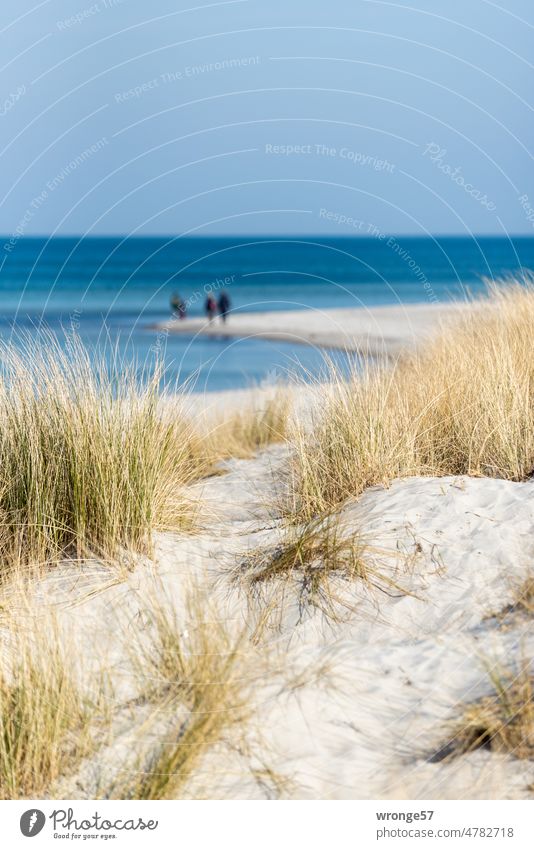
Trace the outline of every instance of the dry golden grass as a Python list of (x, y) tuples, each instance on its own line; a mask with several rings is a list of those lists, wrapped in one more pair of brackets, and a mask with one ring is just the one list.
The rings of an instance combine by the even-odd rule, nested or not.
[[(203, 786), (201, 763), (214, 747), (225, 743), (228, 731), (233, 730), (232, 744), (241, 745), (247, 726), (251, 685), (261, 679), (260, 664), (246, 665), (251, 648), (243, 633), (231, 630), (217, 617), (209, 602), (194, 594), (180, 616), (163, 595), (145, 599), (144, 618), (149, 624), (129, 637), (127, 645), (132, 661), (130, 678), (137, 696), (118, 702), (106, 676), (105, 668), (91, 680), (91, 697), (76, 677), (77, 655), (68, 649), (68, 638), (57, 628), (55, 616), (44, 607), (26, 604), (20, 596), (18, 609), (2, 617), (2, 638), (7, 647), (0, 679), (0, 799), (43, 798), (59, 788), (75, 798), (81, 793), (100, 798), (161, 799), (189, 797), (187, 788), (192, 781), (198, 794)], [(130, 724), (127, 749), (120, 749), (125, 723)], [(252, 766), (246, 767), (254, 779)], [(136, 738), (132, 749), (132, 732)]]
[(434, 759), (439, 760), (445, 757), (455, 756), (469, 752), (479, 748), (484, 748), (497, 752), (508, 753), (519, 759), (534, 759), (534, 680), (531, 663), (523, 662), (518, 671), (507, 670), (502, 673), (492, 671), (490, 675), (495, 693), (467, 706), (451, 740), (443, 747)]
[(518, 614), (529, 615), (534, 614), (534, 575), (530, 572), (520, 581), (514, 581), (511, 586), (512, 594), (512, 601), (499, 610), (492, 611), (484, 618), (497, 618), (503, 626), (505, 626), (514, 622), (514, 616)]
[(206, 441), (208, 453), (216, 460), (233, 457), (246, 459), (251, 457), (260, 450), (270, 444), (284, 441), (287, 435), (291, 404), (289, 392), (285, 387), (279, 387), (269, 395), (259, 393), (240, 410), (218, 415), (212, 423)]
[(94, 746), (95, 717), (100, 716), (101, 706), (90, 702), (82, 693), (72, 674), (75, 658), (66, 656), (53, 629), (44, 623), (42, 617), (36, 625), (46, 629), (46, 640), (42, 634), (31, 636), (15, 622), (9, 634), (7, 654), (0, 673), (0, 799), (41, 798), (48, 793), (53, 782), (60, 777), (69, 774)]
[[(88, 701), (74, 676), (75, 658), (66, 655), (55, 634), (42, 620), (8, 601), (17, 586), (27, 591), (40, 567), (66, 559), (73, 564), (91, 555), (113, 562), (124, 552), (150, 552), (154, 529), (191, 529), (197, 505), (188, 498), (185, 485), (212, 471), (215, 462), (234, 453), (243, 456), (282, 436), (288, 411), (279, 393), (263, 405), (224, 420), (216, 440), (188, 420), (175, 398), (170, 405), (160, 390), (160, 373), (139, 376), (116, 356), (111, 366), (91, 356), (75, 339), (64, 350), (53, 336), (43, 335), (38, 341), (26, 340), (24, 346), (2, 348), (0, 374), (0, 554), (6, 602), (1, 608), (9, 656), (0, 675), (0, 797), (10, 798), (45, 796), (59, 779), (68, 778), (86, 756), (90, 757), (101, 729), (100, 714), (112, 706)], [(220, 740), (226, 729), (243, 720), (247, 702), (239, 675), (241, 639), (231, 637), (222, 625), (205, 622), (206, 609), (196, 608), (190, 638), (181, 634), (173, 613), (159, 611), (153, 643), (143, 655), (144, 674), (154, 679), (143, 700), (171, 718), (171, 729), (149, 758), (152, 767), (122, 787), (130, 798), (162, 798), (181, 793), (202, 755)]]
[(514, 602), (511, 606), (512, 612), (519, 611), (528, 614), (534, 613), (534, 575), (530, 574), (517, 588), (515, 592)]
[(26, 338), (16, 347), (4, 346), (0, 351), (0, 556), (4, 575), (15, 567), (39, 566), (65, 558), (80, 559), (93, 555), (112, 560), (122, 551), (150, 552), (153, 529), (190, 529), (198, 506), (188, 498), (184, 488), (188, 483), (212, 472), (217, 461), (232, 456), (247, 457), (268, 443), (284, 438), (288, 414), (288, 396), (281, 390), (259, 404), (254, 404), (237, 413), (217, 419), (210, 432), (205, 432), (182, 413), (179, 400), (170, 403), (161, 389), (161, 369), (149, 376), (122, 360), (115, 350), (112, 357), (93, 356), (73, 337), (62, 347), (53, 334), (42, 334), (36, 339)]
[(387, 484), (397, 477), (420, 475), (451, 475), (464, 474), (522, 480), (534, 470), (534, 358), (532, 354), (532, 328), (534, 324), (534, 286), (511, 285), (491, 290), (486, 301), (479, 302), (419, 351), (391, 365), (370, 365), (347, 381), (334, 373), (321, 410), (314, 410), (311, 429), (306, 423), (297, 425), (292, 439), (295, 448), (289, 499), (286, 509), (289, 515), (307, 519), (331, 511), (348, 497), (359, 495), (368, 485)]
[(154, 527), (189, 527), (193, 512), (181, 487), (198, 474), (199, 462), (194, 433), (183, 417), (165, 423), (159, 414), (159, 374), (144, 383), (117, 358), (110, 368), (90, 356), (75, 339), (65, 351), (51, 335), (37, 341), (26, 340), (24, 349), (2, 348), (0, 384), (0, 555), (4, 574), (15, 566), (42, 564), (65, 557), (81, 558), (90, 554), (114, 558), (120, 549), (148, 552)]
[(234, 572), (234, 580), (242, 585), (253, 598), (264, 599), (263, 585), (275, 586), (274, 598), (281, 595), (285, 597), (288, 583), (294, 583), (301, 618), (312, 606), (335, 618), (335, 593), (332, 583), (333, 578), (342, 578), (348, 580), (369, 580), (369, 573), (364, 561), (364, 546), (356, 535), (348, 536), (340, 532), (338, 520), (328, 517), (321, 517), (297, 526), (289, 526), (279, 544), (250, 553)]
[(380, 556), (387, 555), (391, 561), (392, 552), (379, 551), (366, 543), (358, 532), (344, 527), (339, 516), (326, 515), (308, 520), (300, 525), (288, 525), (279, 544), (251, 552), (233, 572), (233, 580), (243, 587), (251, 599), (264, 608), (264, 619), (268, 625), (281, 614), (287, 601), (296, 598), (300, 620), (313, 609), (320, 610), (331, 622), (340, 621), (344, 611), (354, 612), (354, 582), (360, 582), (368, 588), (396, 594), (407, 594), (379, 563)]
[(243, 671), (244, 641), (242, 635), (234, 636), (217, 617), (216, 612), (207, 602), (197, 597), (187, 605), (188, 623), (180, 622), (175, 610), (168, 604), (159, 602), (152, 606), (153, 628), (148, 642), (136, 647), (138, 675), (146, 681), (145, 697), (155, 708), (154, 723), (166, 721), (166, 730), (158, 732), (159, 740), (152, 750), (139, 758), (138, 769), (125, 775), (113, 785), (108, 794), (111, 798), (164, 799), (182, 798), (186, 793), (187, 786), (205, 755), (220, 742), (231, 728), (238, 726), (242, 732), (247, 715), (247, 681)]

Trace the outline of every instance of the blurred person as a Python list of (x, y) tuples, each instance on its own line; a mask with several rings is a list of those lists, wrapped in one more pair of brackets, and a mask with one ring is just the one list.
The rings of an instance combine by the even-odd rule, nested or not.
[(205, 310), (209, 323), (213, 322), (217, 312), (217, 304), (213, 295), (214, 294), (209, 293), (207, 297), (205, 303)]
[(226, 290), (224, 288), (220, 294), (218, 300), (218, 309), (223, 323), (225, 323), (226, 319), (231, 307), (231, 304), (229, 296)]
[(170, 303), (172, 312), (174, 317), (177, 317), (181, 320), (185, 319), (186, 315), (186, 305), (180, 295), (176, 292), (172, 295)]

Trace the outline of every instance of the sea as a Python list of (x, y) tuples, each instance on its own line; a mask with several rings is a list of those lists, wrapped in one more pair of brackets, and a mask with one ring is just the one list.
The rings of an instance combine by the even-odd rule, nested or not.
[[(524, 279), (534, 267), (534, 237), (371, 237), (367, 238), (285, 237), (255, 237), (183, 238), (179, 236), (143, 237), (74, 237), (3, 238), (0, 244), (0, 338), (21, 345), (25, 335), (54, 332), (62, 343), (75, 333), (89, 349), (106, 354), (118, 345), (124, 358), (134, 361), (142, 374), (162, 360), (168, 385), (186, 384), (194, 391), (216, 391), (264, 384), (294, 373), (307, 377), (319, 376), (324, 370), (324, 353), (310, 346), (251, 338), (229, 339), (162, 334), (154, 326), (171, 316), (170, 299), (176, 291), (186, 303), (188, 316), (202, 315), (206, 293), (226, 288), (234, 312), (368, 307), (385, 304), (426, 303), (468, 298), (483, 292), (489, 281)], [(340, 352), (329, 352), (343, 369), (349, 366), (348, 356)]]

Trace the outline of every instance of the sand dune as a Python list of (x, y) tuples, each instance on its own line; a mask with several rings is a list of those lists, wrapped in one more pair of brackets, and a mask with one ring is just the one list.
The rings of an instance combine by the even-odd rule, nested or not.
[[(531, 799), (534, 786), (532, 747), (532, 614), (534, 610), (534, 496), (532, 426), (531, 291), (514, 290), (495, 299), (498, 309), (436, 342), (425, 359), (415, 357), (384, 369), (386, 394), (373, 382), (332, 385), (341, 398), (341, 418), (326, 402), (325, 385), (296, 388), (291, 420), (267, 427), (269, 445), (247, 438), (247, 392), (190, 398), (188, 411), (206, 425), (216, 412), (239, 411), (237, 429), (246, 452), (217, 453), (196, 477), (164, 478), (172, 492), (198, 506), (200, 513), (185, 529), (163, 510), (150, 524), (156, 548), (143, 556), (119, 549), (110, 563), (66, 560), (22, 583), (19, 605), (6, 584), (5, 609), (10, 608), (18, 635), (29, 622), (30, 658), (36, 642), (51, 647), (52, 669), (61, 682), (65, 668), (76, 677), (77, 703), (90, 705), (91, 744), (79, 750), (71, 768), (55, 772), (45, 788), (52, 798), (381, 799)], [(53, 646), (56, 633), (69, 663), (58, 664)], [(200, 450), (199, 434), (186, 445), (186, 458)], [(44, 631), (50, 609), (57, 615), (53, 633)], [(295, 467), (304, 460), (308, 478), (295, 478)], [(166, 399), (165, 420), (173, 420), (173, 399)], [(335, 426), (321, 432), (318, 412)], [(263, 422), (268, 405), (262, 402), (256, 410)], [(394, 371), (402, 392), (391, 391)], [(21, 689), (3, 687), (11, 700)], [(29, 586), (38, 610), (24, 596)], [(302, 511), (305, 494), (314, 511)]]
[[(373, 488), (343, 512), (347, 529), (360, 530), (390, 565), (406, 592), (372, 593), (364, 585), (339, 586), (355, 609), (343, 622), (333, 626), (317, 611), (299, 621), (297, 604), (289, 599), (278, 626), (267, 633), (262, 654), (266, 663), (258, 675), (257, 659), (247, 668), (253, 692), (252, 713), (247, 732), (249, 753), (231, 737), (208, 753), (187, 788), (187, 795), (215, 798), (269, 798), (273, 787), (254, 778), (260, 769), (277, 776), (276, 794), (283, 798), (524, 798), (534, 778), (534, 764), (481, 750), (449, 760), (433, 760), (459, 716), (462, 705), (491, 691), (483, 662), (505, 661), (520, 645), (533, 647), (527, 620), (517, 614), (501, 629), (492, 615), (511, 602), (515, 583), (523, 578), (534, 555), (534, 484), (462, 477), (396, 480), (389, 489)], [(88, 685), (99, 665), (110, 667), (124, 699), (136, 694), (130, 659), (120, 638), (138, 628), (146, 615), (143, 605), (155, 587), (172, 599), (178, 611), (183, 611), (185, 593), (191, 579), (206, 588), (227, 623), (247, 621), (252, 628), (253, 614), (242, 592), (230, 581), (229, 571), (248, 550), (276, 542), (280, 530), (265, 504), (269, 501), (286, 448), (271, 448), (252, 461), (229, 461), (226, 474), (198, 484), (206, 505), (203, 531), (193, 538), (159, 535), (155, 568), (142, 562), (124, 583), (109, 588), (60, 612), (64, 631), (85, 653), (84, 671)], [(90, 798), (128, 756), (146, 709), (140, 705), (111, 749), (88, 761), (59, 792)], [(73, 590), (55, 576), (44, 582), (52, 596), (59, 585), (72, 600)], [(107, 579), (95, 572), (89, 582), (93, 589)]]

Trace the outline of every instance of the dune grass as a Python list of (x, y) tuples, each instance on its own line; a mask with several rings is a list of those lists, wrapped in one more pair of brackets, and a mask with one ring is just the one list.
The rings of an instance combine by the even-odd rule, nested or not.
[(281, 541), (276, 545), (250, 552), (234, 571), (233, 576), (235, 582), (242, 586), (251, 598), (264, 603), (266, 589), (271, 595), (270, 603), (273, 611), (284, 607), (289, 583), (294, 589), (301, 618), (314, 607), (333, 619), (337, 619), (335, 602), (340, 600), (334, 586), (334, 579), (370, 581), (372, 572), (365, 560), (365, 547), (358, 535), (353, 533), (349, 535), (341, 531), (338, 520), (328, 516), (313, 519), (300, 525), (289, 526), (284, 532)]
[(117, 356), (111, 366), (92, 356), (75, 339), (64, 349), (51, 334), (36, 341), (26, 340), (23, 348), (4, 347), (0, 352), (0, 556), (4, 573), (13, 567), (47, 563), (62, 557), (82, 558), (90, 553), (113, 558), (120, 549), (148, 552), (154, 527), (187, 527), (191, 521), (191, 509), (181, 489), (198, 471), (199, 460), (195, 452), (193, 430), (183, 417), (175, 417), (171, 423), (159, 416), (159, 372), (144, 382)]
[(207, 601), (195, 595), (187, 604), (187, 624), (181, 620), (170, 604), (159, 602), (152, 606), (153, 626), (147, 642), (136, 646), (138, 677), (145, 681), (145, 699), (154, 706), (154, 721), (157, 726), (163, 719), (165, 730), (159, 729), (151, 750), (142, 754), (136, 769), (124, 773), (111, 787), (108, 795), (113, 798), (154, 799), (182, 799), (202, 760), (213, 747), (220, 743), (231, 728), (239, 726), (241, 732), (248, 713), (247, 679), (243, 667), (245, 647), (243, 634), (232, 634)]
[(196, 506), (187, 496), (184, 486), (213, 470), (219, 460), (233, 456), (248, 457), (270, 442), (284, 438), (288, 414), (288, 397), (281, 391), (236, 413), (218, 417), (208, 432), (187, 417), (175, 397), (172, 404), (161, 386), (163, 369), (156, 367), (151, 374), (143, 374), (113, 351), (94, 356), (73, 336), (62, 345), (54, 335), (42, 332), (35, 338), (25, 337), (20, 345), (0, 347), (0, 557), (4, 575), (14, 568), (53, 563), (63, 558), (81, 559), (93, 555), (112, 560), (121, 552), (150, 552), (153, 529), (191, 529)]
[[(15, 347), (3, 346), (0, 353), (0, 578), (9, 587), (29, 588), (28, 578), (63, 559), (76, 561), (95, 556), (115, 563), (126, 553), (151, 553), (153, 530), (193, 528), (198, 503), (187, 494), (187, 484), (211, 472), (217, 461), (234, 453), (244, 456), (281, 437), (287, 414), (279, 393), (260, 408), (255, 407), (218, 422), (225, 438), (216, 440), (183, 413), (179, 398), (170, 401), (161, 390), (161, 370), (151, 376), (139, 374), (116, 354), (111, 361), (91, 355), (74, 337), (64, 345), (46, 332)], [(82, 693), (75, 676), (76, 660), (66, 655), (54, 633), (39, 617), (22, 612), (10, 602), (1, 609), (6, 658), (0, 676), (0, 797), (8, 799), (45, 796), (58, 780), (68, 778), (86, 757), (91, 757), (107, 704), (91, 703)], [(223, 625), (205, 621), (208, 605), (192, 613), (191, 636), (184, 636), (173, 613), (159, 611), (153, 641), (144, 654), (136, 643), (150, 685), (142, 699), (158, 713), (170, 717), (170, 728), (148, 757), (149, 767), (124, 784), (120, 794), (133, 798), (165, 798), (181, 793), (203, 755), (220, 740), (226, 729), (244, 719), (247, 698), (236, 670), (240, 667), (240, 637), (231, 637)]]
[(511, 586), (512, 598), (511, 602), (507, 604), (499, 610), (490, 611), (486, 618), (494, 618), (505, 624), (512, 621), (512, 617), (517, 615), (528, 616), (534, 614), (534, 575), (531, 570), (528, 570), (525, 577), (520, 580), (515, 579)]
[(534, 677), (532, 671), (532, 663), (523, 661), (517, 669), (494, 670), (490, 671), (490, 677), (494, 690), (492, 694), (466, 706), (450, 741), (445, 744), (434, 759), (440, 760), (446, 757), (454, 757), (481, 748), (487, 749), (491, 751), (510, 754), (519, 759), (534, 759)]
[(293, 438), (294, 460), (287, 513), (307, 519), (337, 508), (347, 497), (359, 495), (367, 486), (390, 483), (394, 478), (417, 475), (459, 475), (488, 476), (520, 481), (534, 471), (534, 358), (532, 354), (532, 328), (534, 324), (534, 285), (511, 284), (490, 290), (486, 299), (476, 303), (417, 352), (402, 358), (392, 365), (368, 365), (347, 380), (334, 373), (320, 409), (315, 409), (311, 428), (305, 423), (297, 424)]
[[(53, 612), (29, 602), (2, 617), (2, 634), (5, 650), (0, 679), (0, 799), (45, 798), (58, 787), (76, 797), (87, 790), (98, 798), (160, 799), (188, 797), (187, 789), (192, 781), (198, 793), (203, 785), (201, 761), (214, 747), (225, 742), (227, 732), (234, 728), (234, 741), (241, 742), (249, 715), (250, 685), (259, 676), (257, 666), (245, 666), (250, 647), (241, 631), (228, 627), (206, 600), (194, 593), (180, 614), (166, 597), (157, 595), (144, 600), (145, 626), (130, 636), (126, 647), (132, 656), (131, 677), (135, 696), (118, 701), (105, 666), (90, 682), (90, 694), (76, 675), (77, 657), (69, 647), (67, 635), (59, 630)], [(125, 722), (130, 724), (126, 748), (121, 743)]]
[(534, 613), (534, 574), (530, 573), (517, 587), (515, 591), (515, 595), (513, 603), (509, 606), (509, 611), (514, 612), (519, 612), (530, 615)]
[(281, 386), (268, 393), (259, 391), (246, 402), (242, 409), (233, 410), (215, 416), (206, 439), (207, 446), (215, 460), (226, 459), (232, 457), (247, 459), (254, 456), (258, 451), (273, 443), (282, 442), (286, 439), (291, 408), (290, 394), (286, 387)]
[(358, 596), (354, 594), (358, 583), (367, 590), (405, 596), (409, 592), (396, 581), (391, 567), (400, 552), (386, 551), (369, 544), (356, 528), (344, 525), (340, 515), (323, 515), (298, 524), (289, 524), (283, 529), (279, 543), (250, 552), (232, 572), (233, 581), (242, 588), (261, 613), (259, 631), (266, 625), (275, 627), (288, 603), (297, 603), (300, 621), (315, 610), (321, 612), (330, 623), (341, 622), (346, 615), (354, 612)]
[(56, 779), (69, 773), (93, 748), (94, 721), (100, 710), (99, 705), (90, 703), (82, 693), (71, 672), (74, 665), (74, 657), (67, 657), (52, 629), (47, 628), (47, 639), (32, 637), (15, 622), (9, 638), (9, 663), (4, 660), (0, 674), (0, 799), (41, 798), (45, 796)]

